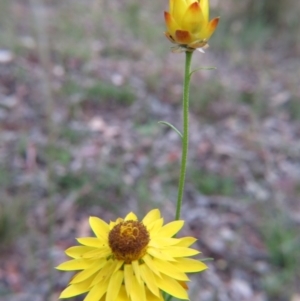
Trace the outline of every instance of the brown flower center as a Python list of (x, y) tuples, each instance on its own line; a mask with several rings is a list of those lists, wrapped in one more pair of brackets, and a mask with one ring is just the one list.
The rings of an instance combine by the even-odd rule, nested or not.
[(137, 221), (129, 220), (130, 221), (125, 221), (118, 224), (109, 232), (109, 238), (108, 236), (109, 245), (116, 259), (125, 261), (125, 263), (130, 263), (135, 260), (142, 258), (146, 252), (146, 248), (149, 242), (149, 233), (143, 223)]

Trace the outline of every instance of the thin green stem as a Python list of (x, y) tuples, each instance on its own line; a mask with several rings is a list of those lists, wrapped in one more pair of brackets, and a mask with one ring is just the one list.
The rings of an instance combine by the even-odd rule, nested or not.
[(187, 158), (188, 154), (189, 132), (189, 93), (191, 73), (190, 74), (192, 56), (193, 52), (186, 51), (185, 68), (184, 80), (183, 93), (183, 116), (182, 149), (181, 166), (179, 182), (178, 189), (178, 193), (176, 213), (175, 220), (179, 220), (180, 218), (182, 203), (184, 188), (186, 173)]

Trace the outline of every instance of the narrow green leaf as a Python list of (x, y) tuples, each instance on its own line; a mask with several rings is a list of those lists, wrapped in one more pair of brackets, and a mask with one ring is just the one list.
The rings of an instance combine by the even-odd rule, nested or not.
[(192, 71), (191, 70), (190, 76), (194, 73), (200, 70), (215, 70), (218, 68), (214, 67), (201, 67), (196, 69)]
[(176, 127), (169, 123), (165, 121), (160, 121), (157, 123), (166, 125), (170, 127), (182, 138), (183, 138), (182, 134), (181, 133)]

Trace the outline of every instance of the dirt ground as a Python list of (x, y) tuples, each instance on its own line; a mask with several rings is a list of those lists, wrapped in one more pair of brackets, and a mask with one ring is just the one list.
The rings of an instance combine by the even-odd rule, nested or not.
[[(157, 123), (163, 119), (181, 129), (181, 96), (184, 55), (171, 53), (163, 35), (164, 27), (162, 16), (167, 4), (129, 1), (124, 2), (80, 1), (5, 1), (0, 4), (0, 275), (0, 301), (54, 301), (73, 275), (56, 271), (54, 267), (65, 260), (64, 249), (76, 244), (75, 237), (90, 236), (88, 217), (94, 215), (108, 221), (134, 210), (141, 218), (149, 210), (156, 207), (161, 209), (166, 221), (174, 219), (181, 148), (179, 136), (169, 128)], [(300, 25), (295, 15), (299, 5), (297, 1), (288, 0), (289, 6), (278, 6), (274, 12), (269, 0), (260, 9), (247, 0), (243, 6), (232, 0), (225, 3), (211, 0), (213, 16), (221, 15), (222, 21), (205, 54), (194, 53), (193, 67), (216, 66), (216, 70), (196, 72), (192, 78), (190, 112), (190, 145), (187, 178), (182, 217), (186, 221), (182, 234), (198, 237), (197, 245), (203, 258), (213, 258), (208, 262), (209, 270), (192, 278), (190, 300), (206, 301), (300, 301), (300, 259), (300, 59), (300, 40), (296, 33)], [(71, 300), (83, 300), (83, 295)]]

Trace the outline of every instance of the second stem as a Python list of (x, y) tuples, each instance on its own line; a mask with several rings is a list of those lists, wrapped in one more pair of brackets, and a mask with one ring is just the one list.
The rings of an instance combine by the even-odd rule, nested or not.
[(178, 220), (180, 219), (183, 195), (185, 182), (188, 151), (189, 137), (189, 96), (190, 82), (191, 74), (190, 72), (192, 56), (193, 52), (186, 51), (185, 64), (184, 82), (183, 89), (183, 117), (182, 150), (181, 165), (179, 182), (178, 189), (177, 205), (176, 210), (176, 214), (175, 219)]

